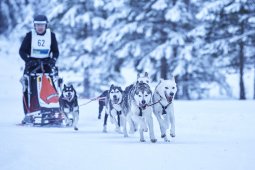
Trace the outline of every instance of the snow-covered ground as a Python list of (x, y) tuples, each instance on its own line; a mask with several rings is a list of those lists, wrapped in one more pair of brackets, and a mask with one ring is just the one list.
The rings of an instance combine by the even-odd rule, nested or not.
[[(147, 143), (139, 143), (139, 134), (130, 135), (130, 138), (125, 138), (120, 134), (114, 132), (114, 127), (109, 123), (109, 133), (102, 133), (102, 127), (103, 121), (97, 119), (98, 106), (96, 102), (92, 102), (87, 105), (80, 107), (80, 114), (79, 131), (75, 132), (70, 128), (52, 128), (24, 127), (16, 126), (23, 117), (21, 90), (21, 86), (18, 81), (22, 73), (20, 69), (21, 61), (0, 57), (0, 104), (1, 108), (0, 131), (0, 170), (85, 170), (134, 170), (138, 169), (143, 170), (167, 170), (171, 169), (178, 170), (251, 170), (255, 169), (254, 158), (255, 149), (254, 145), (255, 141), (254, 125), (255, 115), (255, 104), (253, 100), (243, 101), (212, 100), (210, 101), (175, 101), (176, 128), (176, 138), (171, 139), (171, 143), (165, 143), (160, 137), (159, 126), (154, 118), (154, 127), (158, 143), (149, 143), (148, 136), (146, 132)], [(87, 100), (81, 99), (78, 103), (83, 104)], [(4, 72), (5, 68), (9, 70), (9, 73)]]

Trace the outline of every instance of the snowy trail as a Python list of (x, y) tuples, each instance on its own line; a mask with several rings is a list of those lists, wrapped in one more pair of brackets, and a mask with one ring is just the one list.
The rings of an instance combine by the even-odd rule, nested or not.
[[(224, 170), (228, 169), (235, 170), (251, 170), (255, 169), (254, 158), (255, 149), (254, 145), (255, 141), (255, 136), (254, 132), (255, 126), (254, 122), (255, 118), (255, 101), (229, 101), (225, 100), (217, 101), (176, 101), (175, 106), (176, 128), (176, 138), (172, 139), (170, 143), (165, 143), (160, 137), (159, 127), (154, 116), (154, 123), (155, 135), (159, 142), (155, 143), (149, 142), (148, 133), (145, 133), (147, 143), (140, 143), (138, 133), (132, 135), (128, 138), (124, 138), (122, 134), (118, 134), (114, 132), (114, 126), (108, 122), (109, 133), (102, 133), (103, 120), (97, 120), (97, 111), (98, 107), (97, 102), (92, 102), (87, 105), (80, 108), (80, 115), (79, 130), (77, 133), (70, 128), (51, 128), (21, 127), (14, 125), (22, 121), (23, 115), (21, 86), (18, 81), (21, 75), (20, 66), (23, 62), (11, 59), (4, 60), (0, 59), (0, 66), (1, 70), (5, 70), (10, 67), (10, 62), (16, 66), (6, 74), (2, 71), (0, 74), (0, 104), (1, 108), (0, 131), (0, 170), (70, 170), (74, 169), (79, 170), (134, 170), (138, 169), (143, 170), (167, 170), (171, 169), (178, 170)], [(80, 105), (87, 100), (79, 100)]]
[[(39, 170), (74, 169), (104, 169), (108, 170), (119, 169), (123, 170), (144, 169), (150, 170), (187, 169), (204, 169), (209, 170), (222, 169), (242, 170), (255, 168), (253, 162), (255, 150), (253, 146), (255, 141), (255, 137), (253, 131), (255, 126), (253, 122), (255, 117), (254, 112), (255, 108), (254, 101), (178, 101), (175, 103), (177, 136), (169, 143), (164, 143), (160, 136), (158, 124), (154, 118), (155, 133), (158, 140), (156, 144), (150, 143), (148, 139), (148, 133), (146, 133), (147, 143), (140, 143), (138, 134), (130, 135), (130, 138), (125, 138), (120, 134), (115, 133), (113, 125), (109, 124), (109, 133), (102, 133), (102, 120), (97, 120), (97, 102), (92, 102), (80, 109), (80, 116), (79, 131), (75, 132), (70, 128), (53, 128), (19, 127), (14, 125), (22, 119), (21, 104), (20, 99), (14, 98), (10, 99), (2, 100), (3, 107), (0, 122), (0, 132), (1, 136), (0, 145), (0, 166), (2, 170), (29, 170), (35, 169)], [(81, 99), (80, 104), (86, 101)]]

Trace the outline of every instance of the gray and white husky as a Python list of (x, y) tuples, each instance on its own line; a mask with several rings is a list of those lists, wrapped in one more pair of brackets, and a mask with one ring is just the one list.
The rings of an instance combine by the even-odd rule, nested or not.
[[(145, 74), (137, 74), (137, 79), (135, 83), (128, 86), (125, 91), (129, 91), (135, 84), (137, 82), (143, 82), (149, 84), (150, 84), (150, 80), (149, 76), (147, 72), (143, 73)], [(98, 105), (99, 103), (99, 108), (98, 119), (101, 119), (101, 114), (106, 104), (105, 105), (105, 101), (106, 100), (103, 99), (99, 100)], [(97, 97), (99, 98), (106, 98), (109, 92), (109, 90), (105, 90), (100, 96)]]
[(153, 124), (152, 111), (151, 102), (152, 96), (152, 92), (149, 85), (146, 83), (137, 81), (137, 83), (131, 87), (125, 92), (124, 93), (124, 101), (122, 105), (123, 113), (122, 117), (123, 121), (123, 127), (124, 137), (128, 136), (126, 128), (127, 122), (134, 122), (134, 124), (139, 126), (140, 138), (140, 142), (145, 142), (144, 136), (144, 132), (146, 132), (149, 130), (150, 135), (150, 139), (153, 143), (157, 141), (155, 138)]
[(110, 119), (113, 124), (114, 122), (116, 129), (114, 129), (118, 132), (120, 132), (120, 116), (122, 113), (121, 102), (122, 104), (123, 98), (123, 91), (120, 86), (111, 85), (105, 100), (106, 106), (104, 121), (104, 123), (103, 132), (107, 132), (107, 123), (108, 115), (110, 115)]
[[(149, 76), (148, 72), (143, 73), (145, 74), (139, 73), (138, 72), (137, 77), (136, 82), (133, 83), (125, 88), (123, 95), (123, 99), (124, 101), (122, 105), (123, 111), (124, 109), (125, 114), (128, 114), (126, 113), (130, 111), (128, 110), (127, 112), (128, 107), (127, 107), (129, 103), (128, 104), (129, 98), (131, 91), (133, 91), (136, 84), (137, 83), (145, 83), (149, 85), (150, 85), (151, 80)], [(130, 117), (131, 116), (127, 116), (128, 117), (121, 117), (121, 119), (125, 119), (125, 120), (121, 122), (128, 122), (130, 127), (129, 133), (132, 134), (136, 132), (137, 130), (137, 124), (132, 121)], [(126, 138), (129, 135), (125, 135)], [(126, 116), (126, 115), (122, 115), (125, 116)]]
[(152, 99), (153, 101), (153, 111), (159, 123), (160, 128), (161, 132), (161, 137), (164, 138), (164, 141), (169, 142), (168, 137), (167, 139), (166, 131), (169, 127), (169, 124), (171, 124), (170, 135), (171, 137), (175, 137), (175, 125), (174, 108), (173, 103), (175, 95), (177, 91), (177, 88), (176, 83), (174, 78), (167, 80), (165, 80), (161, 79), (159, 83), (155, 88)]

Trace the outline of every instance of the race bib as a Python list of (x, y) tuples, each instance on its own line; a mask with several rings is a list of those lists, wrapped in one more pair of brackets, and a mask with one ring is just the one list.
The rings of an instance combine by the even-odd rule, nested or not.
[(36, 58), (45, 58), (49, 57), (51, 42), (51, 33), (50, 29), (46, 29), (46, 33), (43, 35), (39, 35), (34, 31), (36, 30), (32, 30), (32, 35), (31, 52), (31, 57)]

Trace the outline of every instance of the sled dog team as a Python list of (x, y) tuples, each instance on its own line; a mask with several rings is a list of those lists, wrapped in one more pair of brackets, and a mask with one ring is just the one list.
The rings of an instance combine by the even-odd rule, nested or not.
[[(139, 130), (140, 138), (140, 142), (145, 142), (144, 133), (149, 131), (150, 141), (154, 143), (158, 140), (155, 138), (153, 121), (152, 114), (154, 114), (159, 124), (161, 135), (165, 142), (169, 142), (170, 141), (167, 136), (166, 132), (170, 127), (170, 136), (175, 138), (175, 124), (174, 109), (173, 105), (174, 97), (177, 91), (176, 83), (173, 77), (168, 80), (161, 79), (155, 88), (154, 93), (150, 87), (150, 79), (148, 74), (146, 71), (143, 75), (137, 74), (137, 81), (127, 87), (123, 90), (120, 86), (111, 85), (109, 89), (103, 92), (99, 97), (101, 98), (105, 98), (103, 102), (99, 99), (99, 113), (98, 118), (100, 119), (103, 108), (105, 105), (105, 111), (103, 128), (103, 132), (107, 132), (107, 122), (109, 115), (111, 123), (115, 124), (116, 130), (117, 132), (121, 133), (121, 126), (122, 128), (124, 137), (128, 137), (127, 126), (129, 124), (129, 133), (133, 133)], [(78, 130), (77, 124), (79, 119), (79, 107), (76, 92), (72, 85), (68, 86), (64, 85), (59, 101), (60, 105), (60, 111), (65, 115), (66, 124), (74, 127), (74, 130)]]
[[(107, 120), (110, 115), (110, 121), (115, 124), (116, 130), (117, 132), (121, 132), (121, 126), (123, 130), (124, 137), (128, 137), (127, 129), (127, 125), (129, 125), (129, 133), (133, 133), (138, 130), (140, 134), (140, 141), (145, 143), (144, 132), (149, 132), (150, 140), (153, 143), (157, 141), (154, 134), (154, 130), (152, 114), (154, 114), (158, 121), (161, 133), (161, 137), (167, 142), (169, 142), (166, 132), (170, 126), (170, 136), (175, 138), (175, 124), (174, 109), (173, 105), (174, 97), (177, 91), (176, 83), (174, 78), (167, 80), (161, 79), (155, 88), (154, 93), (150, 87), (150, 79), (147, 72), (143, 74), (145, 75), (142, 76), (138, 74), (136, 82), (127, 87), (123, 91), (120, 86), (111, 85), (109, 90), (108, 90), (99, 96), (105, 96), (105, 112), (104, 121), (103, 132), (107, 132)], [(98, 118), (100, 119), (103, 105), (102, 102), (99, 102), (99, 114)]]

